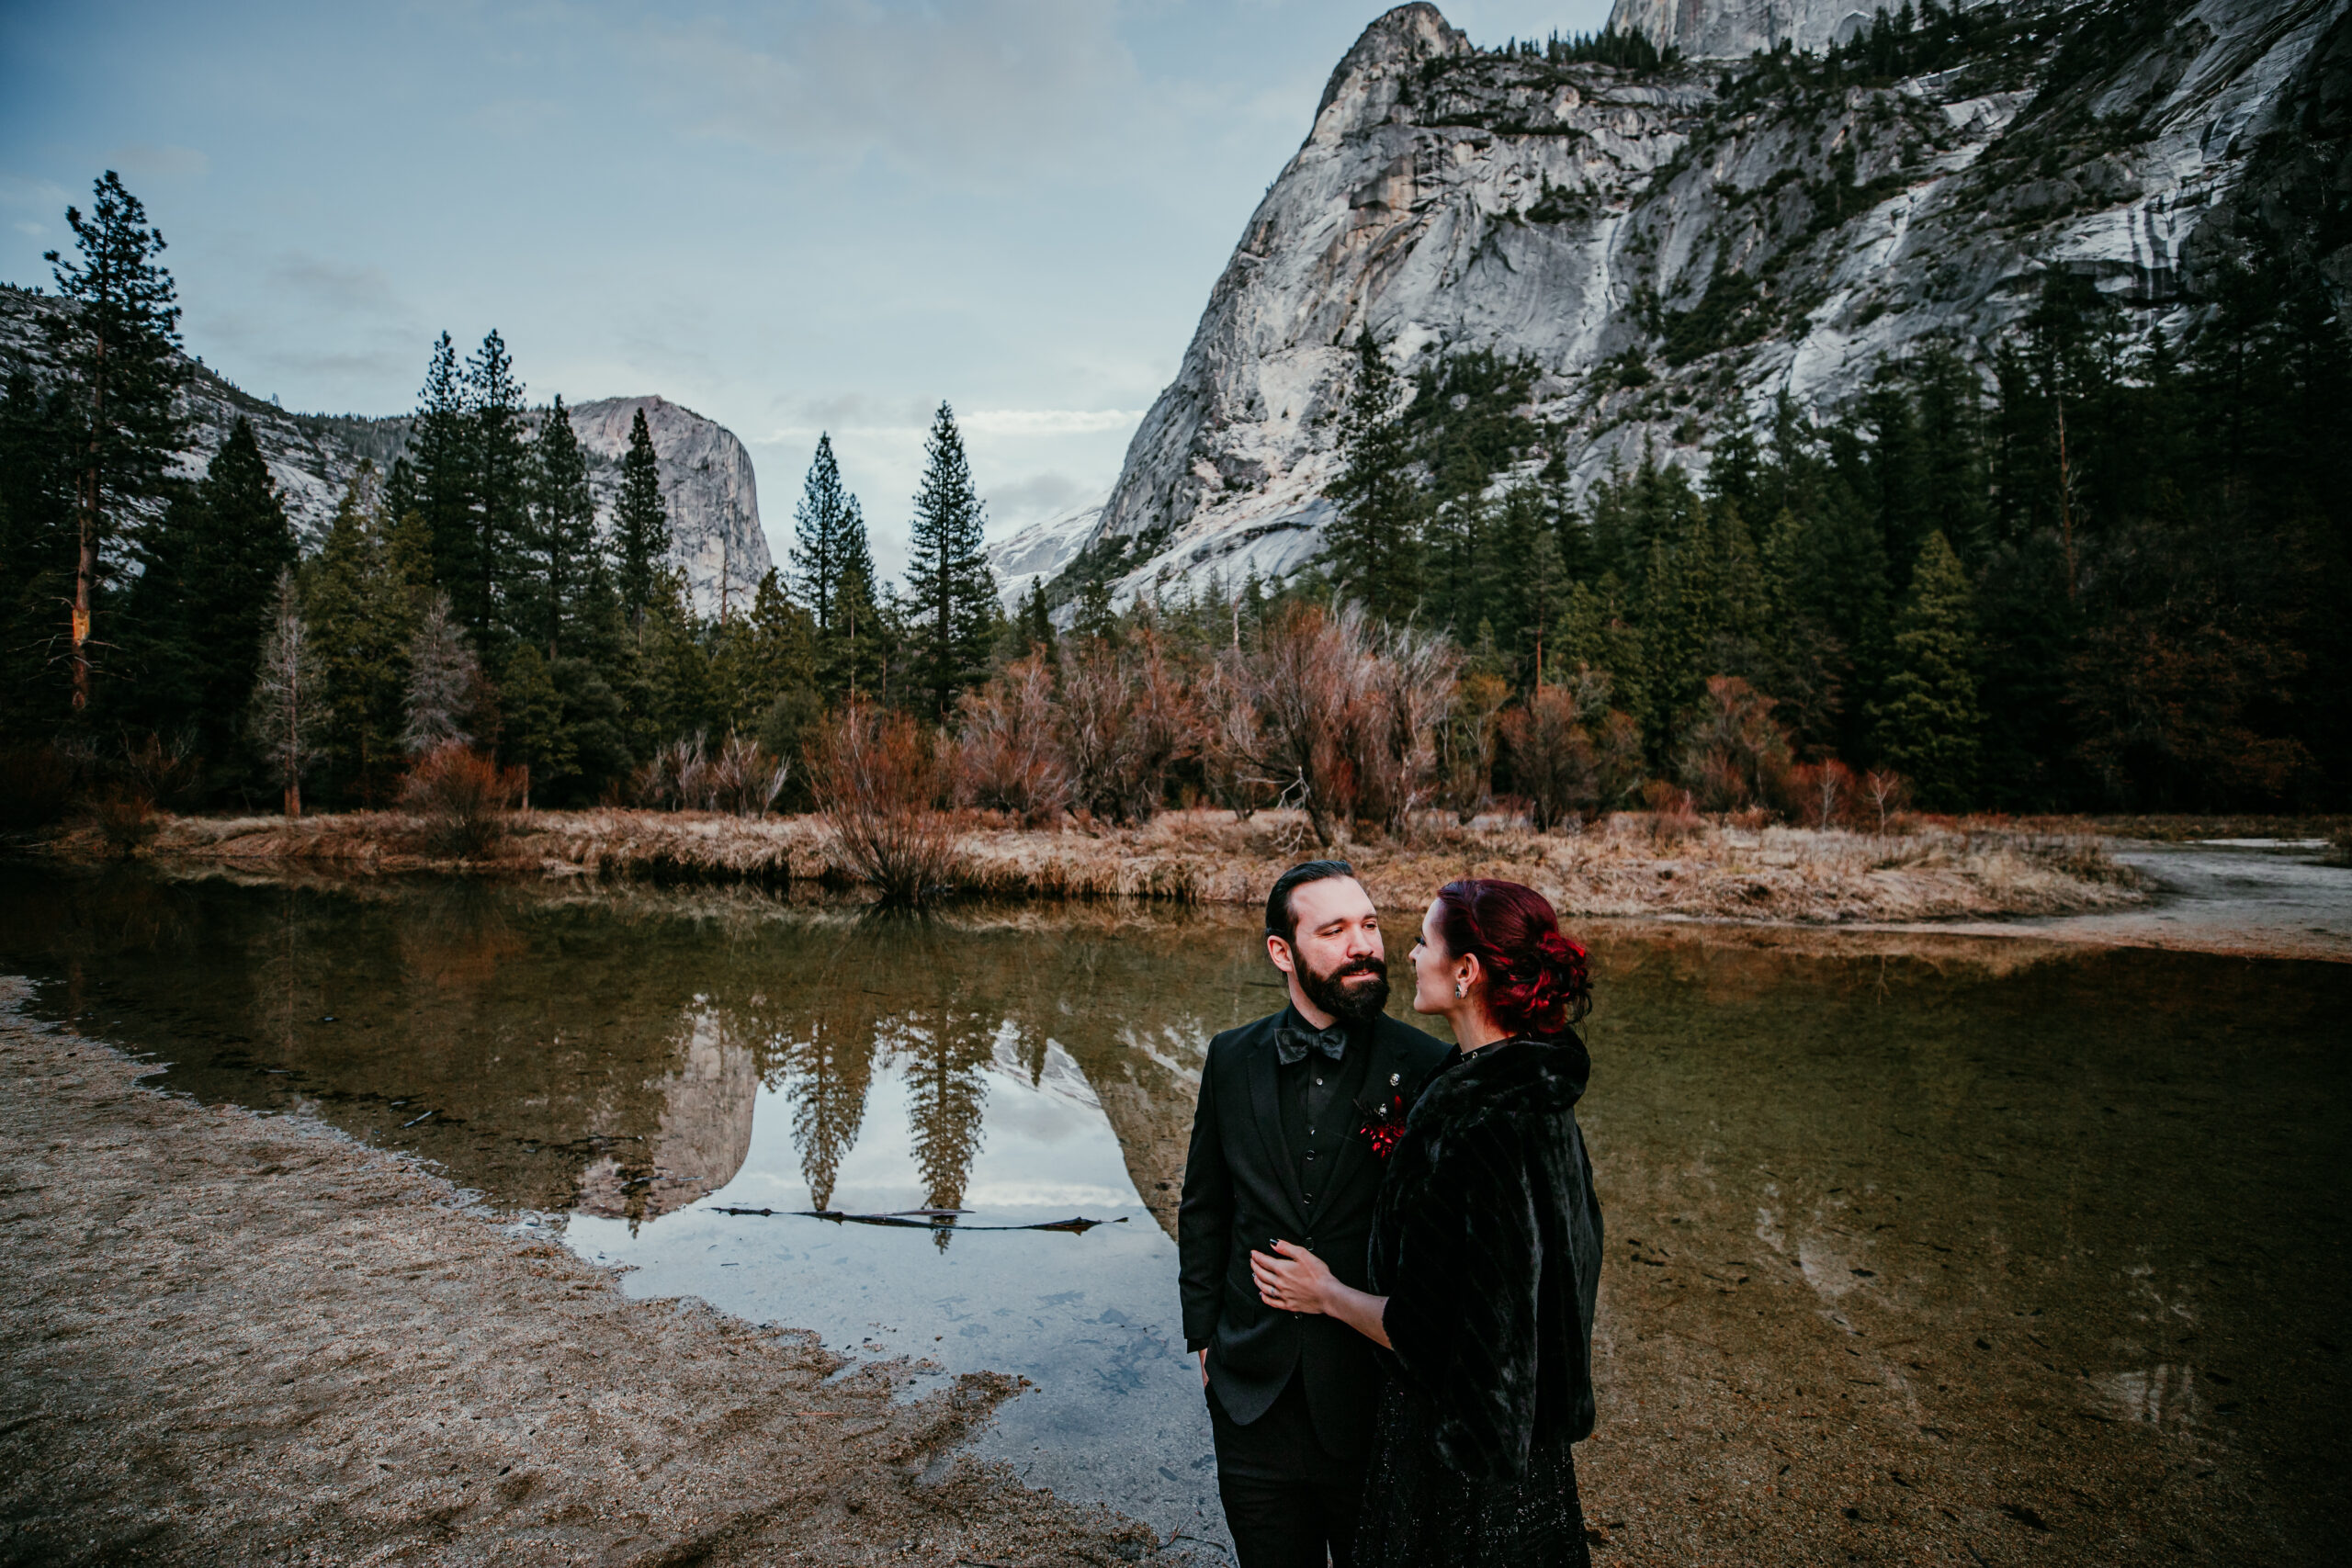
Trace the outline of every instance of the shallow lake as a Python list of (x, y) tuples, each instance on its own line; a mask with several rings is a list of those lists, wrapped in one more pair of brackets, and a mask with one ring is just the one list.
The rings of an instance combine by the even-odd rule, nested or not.
[[(1220, 1542), (1207, 1425), (1178, 1324), (1171, 1227), (1199, 1061), (1212, 1033), (1281, 1005), (1248, 913), (1092, 906), (966, 908), (922, 920), (762, 896), (451, 883), (260, 884), (0, 867), (0, 968), (36, 978), (39, 1010), (171, 1065), (155, 1082), (201, 1099), (315, 1115), (372, 1144), (417, 1152), (497, 1210), (537, 1217), (642, 1296), (694, 1295), (753, 1320), (811, 1329), (851, 1356), (908, 1358), (935, 1376), (987, 1367), (1032, 1380), (979, 1444), (1036, 1483)], [(1895, 1477), (1856, 1482), (1848, 1521), (1920, 1502), (1915, 1535), (1941, 1530), (1907, 1452), (1945, 1455), (1942, 1511), (1988, 1561), (2040, 1538), (2128, 1506), (2158, 1556), (2254, 1540), (2290, 1561), (2343, 1541), (2346, 1029), (2352, 967), (2092, 950), (1994, 938), (1877, 938), (1653, 926), (1596, 930), (1595, 1084), (1583, 1110), (1609, 1221), (1599, 1463), (1716, 1427), (1771, 1435), (1804, 1418)], [(1691, 1501), (1753, 1483), (1731, 1433), (1720, 1451), (1675, 1450)], [(900, 1216), (895, 1227), (813, 1216)], [(1010, 1228), (1080, 1219), (1082, 1231)]]

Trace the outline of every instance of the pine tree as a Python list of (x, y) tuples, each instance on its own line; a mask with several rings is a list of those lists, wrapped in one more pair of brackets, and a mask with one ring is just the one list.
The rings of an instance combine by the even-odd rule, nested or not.
[(278, 573), (273, 602), (262, 629), (258, 673), (250, 710), (254, 738), (283, 795), (285, 816), (295, 818), (301, 815), (300, 780), (318, 759), (326, 694), (321, 661), (310, 638), (292, 570), (287, 568)]
[(1109, 583), (1098, 575), (1080, 585), (1072, 625), (1072, 636), (1090, 641), (1116, 641), (1121, 628)]
[(492, 330), (465, 366), (471, 465), (470, 513), (477, 546), (476, 577), (469, 588), (483, 608), (484, 619), (476, 625), (477, 636), (514, 629), (513, 565), (528, 536), (532, 456), (525, 429), (524, 385), (514, 377), (512, 363), (499, 333)]
[(1325, 551), (1334, 582), (1375, 615), (1395, 624), (1416, 612), (1422, 598), (1422, 552), (1419, 533), (1419, 496), (1408, 471), (1412, 454), (1402, 417), (1402, 389), (1368, 328), (1362, 336), (1358, 375), (1341, 416), (1340, 440), (1343, 468), (1329, 491), (1340, 512), (1325, 529)]
[(235, 751), (243, 714), (256, 674), (257, 647), (243, 637), (221, 637), (220, 627), (257, 626), (270, 603), (277, 575), (297, 562), (296, 538), (249, 423), (240, 416), (210, 463), (204, 479), (175, 498), (148, 543), (145, 570), (131, 593), (126, 619), (140, 628), (147, 688), (134, 705), (155, 729), (182, 731), (216, 769), (226, 765)]
[(327, 690), (322, 749), (333, 783), (372, 807), (390, 796), (400, 758), (412, 645), (424, 610), (426, 565), (409, 555), (421, 545), (421, 520), (411, 514), (405, 536), (392, 518), (372, 464), (363, 462), (337, 510), (305, 592), (311, 637), (320, 652)]
[(854, 562), (845, 567), (837, 587), (834, 626), (819, 636), (818, 676), (821, 691), (831, 701), (875, 700), (883, 689), (891, 649), (891, 625), (873, 595), (866, 569)]
[(76, 558), (76, 515), (71, 486), (60, 462), (67, 450), (63, 396), (39, 391), (27, 366), (12, 367), (0, 395), (0, 733), (25, 740), (57, 729), (72, 714), (70, 671), (51, 656), (53, 646), (64, 640), (55, 606), (70, 602)]
[(77, 537), (68, 632), (73, 710), (86, 711), (92, 698), (93, 642), (99, 603), (119, 563), (115, 536), (131, 503), (161, 493), (182, 426), (175, 400), (187, 371), (180, 356), (175, 281), (155, 258), (166, 246), (159, 229), (149, 228), (143, 208), (110, 169), (95, 185), (92, 214), (69, 207), (65, 217), (75, 236), (79, 259), (69, 262), (48, 251), (59, 293), (73, 308), (45, 319), (51, 351), (69, 391)]
[(862, 569), (871, 581), (871, 564), (856, 498), (844, 490), (828, 434), (822, 433), (804, 484), (804, 494), (796, 511), (796, 544), (791, 555), (795, 592), (813, 614), (820, 629), (832, 627), (841, 574), (854, 565)]
[(516, 624), (523, 634), (544, 645), (550, 660), (560, 656), (569, 633), (589, 610), (589, 586), (601, 573), (602, 560), (586, 461), (560, 395), (556, 396), (534, 446), (529, 534), (517, 584)]
[(534, 642), (523, 641), (514, 647), (499, 675), (502, 725), (499, 748), (503, 760), (528, 769), (525, 805), (534, 791), (544, 796), (552, 781), (573, 771), (577, 758), (564, 718), (562, 699), (548, 661)]
[(641, 632), (647, 607), (662, 590), (672, 545), (672, 529), (661, 491), (658, 459), (642, 406), (635, 411), (627, 451), (622, 461), (622, 485), (615, 520), (616, 583), (623, 613), (632, 634)]
[(1872, 708), (1881, 758), (1889, 768), (1912, 777), (1921, 805), (1939, 810), (1967, 805), (1974, 785), (1982, 719), (1971, 655), (1974, 634), (1967, 576), (1939, 531), (1923, 544), (1894, 636), (1895, 668), (1887, 686), (1887, 700)]
[(1045, 597), (1042, 582), (1034, 581), (1021, 602), (1018, 613), (1018, 626), (1024, 653), (1041, 651), (1050, 656), (1056, 649), (1057, 639), (1049, 607)]
[(927, 445), (927, 460), (910, 531), (907, 608), (912, 630), (915, 684), (931, 695), (934, 713), (943, 717), (952, 709), (956, 694), (985, 677), (989, 648), (998, 608), (992, 578), (983, 555), (982, 505), (975, 491), (960, 434), (948, 404), (941, 403)]
[(464, 626), (478, 629), (487, 625), (492, 612), (483, 589), (487, 569), (472, 509), (471, 426), (466, 406), (466, 393), (452, 340), (445, 331), (435, 346), (404, 460), (411, 465), (413, 483), (392, 487), (406, 509), (410, 503), (424, 520), (437, 580), (449, 594), (453, 611)]

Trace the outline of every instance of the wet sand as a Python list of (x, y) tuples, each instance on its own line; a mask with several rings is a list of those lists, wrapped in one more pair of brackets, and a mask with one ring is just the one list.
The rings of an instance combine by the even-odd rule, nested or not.
[(694, 1303), (624, 1301), (614, 1276), (489, 1219), (414, 1161), (373, 1151), (318, 1123), (192, 1102), (137, 1086), (142, 1068), (107, 1045), (21, 1017), (22, 981), (0, 980), (0, 1215), (7, 1239), (0, 1322), (0, 1562), (33, 1563), (187, 1562), (1041, 1563), (1165, 1561), (1143, 1528), (1017, 1487), (1004, 1472), (954, 1457), (954, 1447), (1016, 1388), (1006, 1379), (969, 1375), (916, 1402), (896, 1400), (905, 1364), (848, 1366), (797, 1332), (746, 1325)]

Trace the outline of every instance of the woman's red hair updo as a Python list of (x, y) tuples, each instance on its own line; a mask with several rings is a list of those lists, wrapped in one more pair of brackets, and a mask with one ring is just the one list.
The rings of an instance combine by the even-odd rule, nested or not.
[(1476, 955), (1487, 973), (1486, 1006), (1497, 1023), (1515, 1034), (1555, 1035), (1587, 1014), (1591, 1001), (1587, 950), (1560, 931), (1555, 912), (1548, 900), (1530, 887), (1509, 881), (1476, 878), (1451, 882), (1438, 892), (1437, 931), (1452, 957)]

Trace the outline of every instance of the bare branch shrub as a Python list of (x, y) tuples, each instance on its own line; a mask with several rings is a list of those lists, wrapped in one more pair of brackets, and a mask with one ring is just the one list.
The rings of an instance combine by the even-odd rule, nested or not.
[(1356, 813), (1395, 836), (1405, 833), (1415, 813), (1432, 803), (1438, 782), (1438, 739), (1454, 699), (1462, 656), (1444, 637), (1407, 627), (1385, 629), (1344, 613), (1338, 625), (1354, 629), (1355, 693), (1348, 712), (1348, 750), (1356, 784)]
[(1346, 724), (1361, 676), (1362, 616), (1351, 607), (1334, 616), (1317, 605), (1294, 604), (1276, 610), (1263, 627), (1256, 657), (1236, 661), (1259, 718), (1258, 772), (1274, 784), (1281, 803), (1304, 808), (1317, 844), (1333, 844), (1353, 813), (1354, 780), (1344, 748)]
[(1242, 667), (1238, 650), (1228, 650), (1204, 671), (1194, 688), (1197, 746), (1212, 798), (1244, 821), (1272, 799), (1275, 790), (1260, 768), (1260, 758), (1263, 750), (1263, 730), (1250, 676)]
[(1103, 638), (1074, 638), (1060, 651), (1061, 744), (1070, 778), (1072, 803), (1080, 809), (1124, 821), (1148, 820), (1159, 808), (1168, 769), (1188, 750), (1193, 739), (1192, 699), (1155, 632), (1143, 626), (1120, 646)]
[(1700, 834), (1704, 826), (1690, 792), (1663, 780), (1649, 780), (1642, 786), (1642, 797), (1650, 816), (1650, 830), (1653, 840), (1661, 846), (1675, 843)]
[(769, 755), (752, 739), (730, 733), (714, 754), (709, 752), (707, 733), (699, 730), (661, 747), (635, 772), (631, 795), (640, 804), (664, 809), (722, 812), (743, 816), (762, 816), (772, 807), (789, 778), (790, 763)]
[(1875, 812), (1879, 833), (1889, 832), (1892, 817), (1907, 807), (1910, 798), (1909, 782), (1901, 774), (1886, 771), (1871, 770), (1862, 777), (1862, 793)]
[(1481, 671), (1463, 676), (1456, 686), (1453, 703), (1439, 733), (1437, 799), (1453, 811), (1459, 824), (1467, 826), (1491, 803), (1493, 772), (1501, 729), (1500, 714), (1510, 692), (1508, 683), (1496, 674)]
[(1599, 804), (1599, 761), (1590, 738), (1582, 723), (1575, 692), (1555, 684), (1530, 694), (1525, 704), (1504, 716), (1504, 734), (1510, 745), (1513, 777), (1530, 804), (1532, 823), (1537, 832), (1548, 832), (1554, 826)]
[(879, 713), (868, 705), (852, 704), (820, 728), (808, 755), (811, 789), (831, 836), (833, 852), (847, 873), (877, 890), (886, 903), (920, 906), (944, 895), (957, 863), (954, 826), (937, 806), (948, 779), (933, 739), (904, 713)]
[(280, 570), (275, 600), (265, 626), (259, 670), (250, 712), (254, 739), (283, 793), (285, 816), (295, 818), (301, 814), (300, 780), (321, 755), (320, 737), (326, 714), (323, 666), (311, 642), (290, 568)]
[(958, 698), (955, 790), (959, 804), (1005, 811), (1031, 827), (1051, 821), (1068, 807), (1072, 797), (1071, 773), (1057, 743), (1054, 681), (1044, 659), (1035, 653), (1012, 663), (983, 686)]
[(1818, 763), (1797, 764), (1789, 771), (1784, 783), (1783, 794), (1790, 817), (1818, 830), (1849, 825), (1857, 805), (1856, 782), (1849, 767), (1833, 757)]
[(1680, 780), (1703, 811), (1736, 811), (1779, 795), (1781, 780), (1789, 766), (1790, 751), (1786, 733), (1771, 716), (1775, 700), (1755, 691), (1743, 678), (1719, 675), (1708, 679), (1704, 696), (1682, 730), (1677, 770)]
[(521, 799), (526, 787), (527, 771), (519, 767), (503, 767), (461, 742), (448, 741), (425, 753), (413, 763), (401, 787), (401, 804), (422, 818), (422, 834), (429, 846), (445, 853), (470, 860), (492, 854), (504, 838), (515, 803)]

